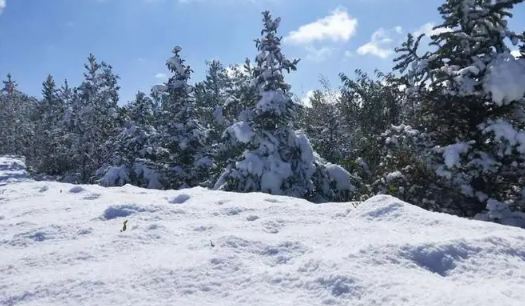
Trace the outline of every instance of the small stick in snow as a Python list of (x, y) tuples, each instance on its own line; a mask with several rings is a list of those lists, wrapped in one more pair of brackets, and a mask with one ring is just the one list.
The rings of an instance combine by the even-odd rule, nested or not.
[(211, 247), (214, 247), (215, 246), (211, 240), (210, 239), (210, 243)]
[(128, 220), (125, 220), (123, 223), (123, 227), (120, 232), (122, 232), (126, 231), (127, 225)]

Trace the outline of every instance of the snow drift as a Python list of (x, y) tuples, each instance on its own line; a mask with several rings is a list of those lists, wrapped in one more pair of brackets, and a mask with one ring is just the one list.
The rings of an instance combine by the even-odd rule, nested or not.
[[(181, 191), (154, 191), (128, 186), (113, 188), (25, 180), (6, 183), (0, 189), (0, 305), (341, 305), (447, 305), (522, 305), (525, 286), (525, 233), (523, 229), (429, 212), (389, 196), (376, 196), (355, 208), (349, 203), (315, 205), (299, 199), (257, 193), (239, 194), (194, 188)], [(2, 158), (0, 176), (5, 183), (7, 175), (8, 159)], [(128, 228), (121, 232), (126, 219)]]

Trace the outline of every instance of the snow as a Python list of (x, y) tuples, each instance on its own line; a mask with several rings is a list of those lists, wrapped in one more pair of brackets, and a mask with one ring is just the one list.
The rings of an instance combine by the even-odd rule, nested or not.
[(443, 151), (443, 156), (445, 160), (445, 164), (448, 168), (452, 168), (455, 166), (459, 166), (461, 160), (460, 158), (460, 154), (468, 152), (469, 148), (469, 144), (462, 142), (446, 146)]
[[(518, 131), (514, 129), (512, 125), (508, 122), (503, 120), (497, 120), (485, 126), (482, 126), (482, 130), (484, 133), (493, 132), (496, 138), (500, 140), (503, 139), (507, 141), (511, 147), (516, 146), (518, 151), (525, 154), (525, 131)], [(506, 149), (505, 154), (509, 155), (512, 151), (510, 147)]]
[(235, 123), (226, 129), (228, 130), (227, 131), (233, 134), (239, 142), (244, 143), (249, 143), (252, 138), (255, 134), (252, 129), (248, 123), (244, 121), (242, 121)]
[(399, 171), (393, 171), (395, 172), (388, 173), (385, 178), (387, 183), (389, 183), (393, 180), (400, 178), (404, 178), (404, 175)]
[(29, 179), (29, 175), (26, 170), (25, 166), (25, 162), (23, 158), (15, 156), (0, 156), (0, 187), (8, 183), (24, 181)]
[(138, 176), (143, 178), (147, 183), (147, 188), (154, 189), (162, 189), (163, 187), (160, 178), (160, 174), (154, 169), (148, 166), (145, 162), (139, 162), (141, 161), (134, 163), (133, 170)]
[(124, 165), (120, 165), (122, 166), (112, 166), (107, 169), (106, 170), (105, 175), (100, 179), (99, 183), (103, 186), (120, 186), (124, 185), (128, 182), (130, 181), (128, 170), (128, 168)]
[(525, 95), (525, 64), (523, 60), (517, 59), (509, 53), (504, 53), (495, 58), (487, 67), (487, 74), (485, 78), (483, 86), (486, 91), (491, 93), (493, 102), (500, 106), (509, 104), (509, 103), (523, 99)]
[(338, 165), (327, 163), (326, 168), (327, 171), (331, 179), (335, 181), (337, 190), (347, 190), (354, 191), (355, 189), (350, 180), (351, 176), (349, 172), (342, 167)]
[(376, 196), (355, 207), (349, 203), (312, 204), (300, 199), (258, 193), (240, 194), (195, 188), (178, 191), (147, 190), (129, 186), (109, 188), (93, 185), (82, 185), (80, 194), (64, 192), (76, 186), (65, 183), (10, 180), (11, 169), (18, 161), (1, 158), (0, 176), (7, 185), (0, 188), (0, 305), (131, 305), (135, 306), (176, 305), (400, 305), (408, 306), (522, 305), (525, 286), (525, 231), (518, 228), (429, 212), (389, 196)]
[(517, 211), (511, 211), (507, 204), (490, 198), (487, 202), (487, 213), (480, 213), (473, 218), (477, 220), (489, 221), (493, 221), (501, 224), (518, 227), (525, 228), (525, 213)]
[(288, 103), (290, 99), (283, 92), (279, 90), (271, 91), (265, 91), (261, 90), (260, 94), (262, 98), (258, 102), (256, 108), (262, 111), (273, 111), (277, 113), (277, 114), (281, 114), (285, 112)]

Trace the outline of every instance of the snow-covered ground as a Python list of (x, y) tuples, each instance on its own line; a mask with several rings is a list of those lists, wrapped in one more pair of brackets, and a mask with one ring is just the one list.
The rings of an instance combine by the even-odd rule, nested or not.
[[(152, 191), (133, 187), (109, 188), (29, 181), (21, 166), (10, 158), (0, 158), (0, 305), (131, 305), (135, 306), (170, 305), (409, 305), (419, 306), (524, 305), (525, 279), (525, 230), (486, 222), (461, 219), (453, 216), (428, 212), (388, 196), (377, 196), (354, 208), (349, 204), (329, 204), (317, 205), (296, 199), (259, 194), (240, 194), (210, 191), (198, 188), (181, 191)], [(121, 232), (124, 220), (128, 220), (126, 230)]]

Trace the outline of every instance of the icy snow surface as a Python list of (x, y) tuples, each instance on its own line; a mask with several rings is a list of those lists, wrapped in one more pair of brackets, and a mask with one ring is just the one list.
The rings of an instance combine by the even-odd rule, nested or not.
[[(110, 188), (84, 185), (77, 187), (82, 192), (72, 192), (74, 185), (49, 182), (19, 181), (0, 186), (0, 305), (124, 305), (143, 306), (166, 305), (396, 305), (411, 306), (522, 305), (525, 288), (525, 230), (428, 212), (388, 196), (377, 196), (354, 208), (350, 203), (316, 205), (297, 199), (259, 194), (239, 194), (205, 190), (200, 188), (172, 191), (145, 190), (129, 186)], [(5, 158), (0, 160), (2, 183), (10, 174), (9, 161)], [(126, 230), (122, 231), (124, 220), (128, 220)]]

